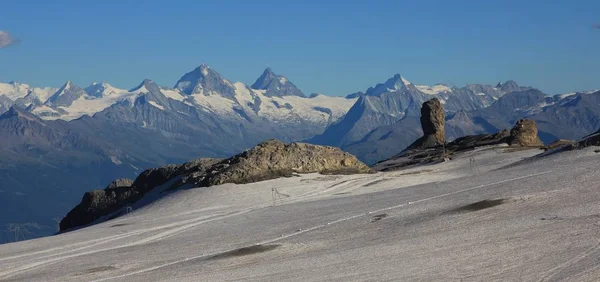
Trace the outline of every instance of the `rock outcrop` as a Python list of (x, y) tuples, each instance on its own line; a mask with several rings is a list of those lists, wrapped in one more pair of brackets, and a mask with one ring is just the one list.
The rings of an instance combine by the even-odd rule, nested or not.
[(431, 145), (440, 145), (446, 143), (445, 134), (445, 114), (444, 109), (441, 103), (437, 98), (434, 98), (424, 103), (423, 104), (421, 110), (421, 117), (420, 119), (422, 128), (424, 133), (424, 137), (433, 141)]
[(126, 184), (118, 180), (112, 182), (103, 190), (94, 190), (85, 193), (80, 203), (74, 208), (60, 221), (59, 226), (61, 232), (72, 228), (88, 224), (103, 216), (108, 215), (117, 211), (131, 201), (138, 198), (140, 193), (130, 186), (118, 186)]
[[(458, 138), (444, 146), (439, 145), (425, 146), (411, 146), (399, 154), (389, 159), (378, 163), (373, 166), (373, 170), (384, 171), (395, 170), (414, 165), (441, 162), (450, 158), (454, 153), (469, 150), (478, 147), (506, 144), (519, 147), (544, 147), (537, 134), (537, 130), (535, 122), (531, 120), (521, 119), (516, 124), (511, 130), (503, 130), (494, 134), (469, 135)], [(415, 143), (422, 144), (419, 138)]]
[(240, 184), (272, 179), (297, 173), (349, 174), (370, 173), (370, 168), (361, 162), (357, 158), (350, 154), (342, 151), (338, 148), (326, 146), (321, 146), (304, 143), (294, 143), (288, 144), (275, 140), (270, 140), (260, 144), (249, 150), (233, 157), (219, 162), (208, 170), (198, 172), (194, 176), (196, 186), (209, 186), (227, 183), (233, 183)]
[(60, 221), (60, 232), (89, 224), (105, 216), (117, 216), (147, 193), (161, 187), (160, 193), (183, 187), (205, 187), (227, 183), (242, 184), (290, 176), (294, 173), (353, 174), (371, 172), (371, 169), (352, 155), (334, 147), (313, 145), (304, 143), (294, 143), (288, 144), (275, 140), (270, 140), (259, 144), (251, 149), (227, 159), (216, 159), (204, 158), (195, 160), (179, 165), (167, 165), (162, 167), (145, 170), (133, 181), (126, 179), (119, 179), (112, 182), (103, 190), (96, 190), (85, 193), (81, 202)]
[(422, 129), (424, 135), (408, 147), (408, 149), (421, 149), (430, 148), (442, 145), (446, 143), (445, 132), (445, 114), (444, 109), (441, 103), (436, 97), (423, 103), (421, 109), (421, 115), (420, 120)]
[[(563, 146), (555, 146), (555, 151), (553, 152), (570, 151), (568, 150), (582, 149), (591, 146), (600, 146), (600, 130), (596, 132), (591, 134), (584, 137), (580, 140), (575, 142), (576, 141), (572, 141), (569, 143), (567, 143)], [(548, 148), (549, 150), (554, 148)]]
[(545, 150), (552, 150), (561, 147), (565, 146), (569, 146), (575, 143), (576, 143), (576, 141), (565, 139), (558, 139), (549, 144), (544, 147)]
[(507, 140), (509, 145), (514, 146), (514, 145), (528, 147), (535, 147), (544, 145), (538, 136), (538, 132), (535, 121), (526, 119), (520, 119), (516, 124), (510, 131), (510, 138)]
[(600, 146), (600, 131), (598, 131), (594, 133), (585, 137), (584, 138), (584, 139), (578, 142), (577, 143), (577, 147), (580, 148), (591, 146)]

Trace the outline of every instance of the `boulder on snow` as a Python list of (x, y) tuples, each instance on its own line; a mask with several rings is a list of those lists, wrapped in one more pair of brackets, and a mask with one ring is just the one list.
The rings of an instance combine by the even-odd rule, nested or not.
[(445, 132), (445, 113), (442, 104), (436, 97), (422, 104), (420, 122), (424, 135), (407, 148), (410, 149), (421, 149), (430, 148), (442, 145), (446, 143)]
[(514, 145), (527, 147), (542, 146), (544, 145), (538, 136), (538, 132), (535, 121), (526, 119), (520, 119), (516, 124), (510, 131), (510, 137), (507, 141), (508, 145), (514, 146)]

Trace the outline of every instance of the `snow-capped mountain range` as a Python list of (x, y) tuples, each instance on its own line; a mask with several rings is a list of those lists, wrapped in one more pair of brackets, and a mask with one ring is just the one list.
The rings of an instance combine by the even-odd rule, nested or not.
[[(312, 94), (308, 97), (287, 78), (267, 68), (252, 85), (230, 81), (207, 65), (200, 66), (183, 75), (172, 87), (160, 86), (148, 78), (132, 89), (121, 89), (104, 82), (81, 87), (69, 81), (58, 88), (38, 88), (16, 82), (0, 83), (0, 201), (9, 211), (27, 207), (27, 213), (0, 214), (0, 226), (14, 224), (31, 229), (32, 237), (55, 233), (53, 217), (61, 216), (78, 201), (83, 190), (103, 187), (112, 179), (137, 175), (143, 169), (171, 163), (179, 163), (199, 157), (223, 157), (233, 155), (267, 139), (276, 138), (285, 141), (307, 140), (312, 143), (338, 146), (368, 163), (396, 154), (420, 135), (419, 113), (422, 102), (435, 97), (441, 100), (447, 113), (447, 133), (449, 139), (466, 134), (490, 133), (513, 126), (515, 119), (527, 117), (537, 121), (541, 139), (547, 141), (558, 138), (577, 139), (600, 128), (600, 91), (575, 92), (550, 96), (530, 87), (522, 87), (513, 81), (493, 85), (472, 84), (460, 87), (439, 84), (430, 86), (413, 83), (398, 74), (365, 90), (341, 97)], [(12, 234), (0, 231), (0, 244)]]
[[(274, 74), (269, 67), (251, 87), (239, 82), (231, 82), (206, 65), (202, 65), (180, 78), (173, 88), (159, 87), (155, 94), (161, 96), (162, 100), (177, 101), (215, 115), (242, 118), (249, 116), (261, 118), (277, 123), (286, 122), (308, 122), (324, 127), (346, 113), (357, 99), (319, 95), (308, 98), (291, 82), (284, 76)], [(25, 107), (29, 111), (47, 120), (58, 119), (69, 121), (87, 115), (91, 116), (108, 108), (113, 105), (127, 101), (133, 105), (137, 99), (151, 91), (144, 86), (148, 81), (142, 82), (139, 86), (129, 90), (116, 88), (105, 82), (93, 84), (85, 88), (81, 88), (68, 80), (61, 88), (33, 88), (27, 85), (14, 82), (0, 84), (0, 96), (4, 95), (3, 112), (14, 104)], [(149, 100), (150, 105), (165, 111), (168, 105), (162, 104), (157, 100)]]

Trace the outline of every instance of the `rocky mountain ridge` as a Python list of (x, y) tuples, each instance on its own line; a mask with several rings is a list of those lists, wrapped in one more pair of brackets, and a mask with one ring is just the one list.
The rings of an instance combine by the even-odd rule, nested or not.
[(289, 176), (295, 173), (350, 174), (363, 173), (370, 173), (371, 169), (353, 156), (336, 148), (300, 143), (286, 144), (276, 140), (268, 140), (242, 153), (224, 160), (205, 158), (196, 160), (179, 165), (169, 165), (144, 171), (134, 181), (127, 179), (118, 179), (112, 182), (103, 190), (96, 190), (85, 193), (80, 204), (71, 210), (60, 222), (60, 230), (64, 231), (91, 223), (105, 216), (116, 216), (115, 212), (141, 199), (144, 195), (165, 185), (160, 192), (161, 193), (184, 187), (206, 187), (228, 183), (241, 184), (255, 182)]

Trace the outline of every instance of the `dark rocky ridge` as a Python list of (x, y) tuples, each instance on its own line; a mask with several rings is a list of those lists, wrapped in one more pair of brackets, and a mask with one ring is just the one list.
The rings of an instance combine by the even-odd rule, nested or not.
[(581, 149), (592, 146), (600, 146), (600, 130), (589, 135), (578, 141), (563, 140), (561, 139), (557, 140), (553, 146), (548, 146), (548, 150), (556, 149), (553, 152), (558, 152), (572, 150)]
[(528, 147), (541, 147), (544, 145), (539, 138), (535, 121), (523, 119), (519, 120), (511, 130), (503, 130), (493, 134), (468, 135), (456, 139), (449, 143), (439, 140), (443, 137), (438, 134), (443, 134), (444, 122), (443, 109), (440, 103), (435, 98), (431, 100), (423, 103), (421, 121), (423, 129), (425, 134), (406, 149), (392, 158), (376, 163), (372, 168), (377, 171), (386, 171), (398, 169), (413, 165), (440, 162), (450, 159), (453, 153), (472, 149), (477, 147), (503, 144), (507, 144), (511, 146)]
[(96, 190), (85, 193), (80, 203), (67, 214), (60, 222), (60, 232), (89, 224), (102, 217), (111, 215), (139, 200), (145, 194), (166, 183), (168, 187), (163, 187), (163, 191), (171, 190), (185, 186), (190, 187), (205, 187), (227, 183), (243, 184), (278, 178), (298, 173), (350, 174), (363, 173), (370, 173), (371, 169), (352, 155), (333, 147), (313, 145), (304, 143), (294, 143), (288, 144), (275, 140), (270, 140), (259, 144), (250, 150), (224, 160), (207, 158), (199, 159), (179, 165), (169, 165), (144, 171), (134, 181), (119, 179), (112, 182), (103, 190)]

